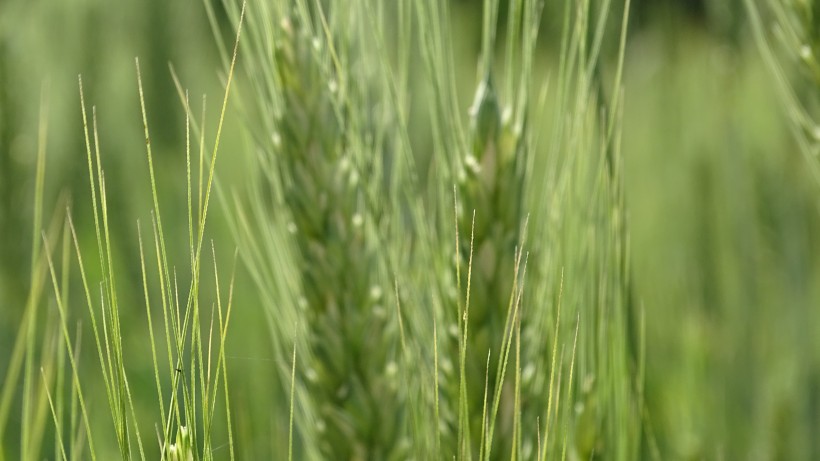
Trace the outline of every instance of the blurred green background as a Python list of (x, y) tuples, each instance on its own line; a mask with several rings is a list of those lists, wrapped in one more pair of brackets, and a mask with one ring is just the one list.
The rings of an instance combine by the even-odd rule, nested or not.
[[(645, 313), (647, 343), (643, 453), (666, 459), (820, 459), (820, 243), (820, 185), (812, 177), (792, 138), (771, 78), (750, 35), (746, 13), (740, 0), (635, 0), (632, 6), (626, 55), (623, 147), (635, 298)], [(0, 1), (0, 383), (4, 375), (28, 291), (37, 133), (42, 99), (47, 100), (46, 224), (54, 211), (69, 202), (83, 245), (94, 245), (77, 78), (82, 73), (87, 104), (96, 106), (119, 274), (119, 297), (133, 300), (134, 312), (123, 312), (123, 324), (138, 326), (125, 331), (125, 349), (142, 350), (145, 342), (136, 219), (146, 233), (150, 220), (150, 191), (139, 108), (134, 57), (140, 58), (166, 228), (174, 261), (186, 262), (185, 147), (184, 112), (168, 69), (171, 63), (190, 94), (194, 113), (199, 113), (201, 94), (208, 94), (209, 127), (215, 126), (224, 73), (201, 0), (111, 2), (102, 0), (29, 1)], [(266, 321), (247, 276), (239, 269), (228, 351), (240, 459), (266, 459), (288, 433), (271, 408), (288, 404), (276, 381)], [(457, 59), (465, 75), (474, 75), (480, 40), (481, 1), (452, 0)], [(226, 190), (241, 182), (248, 163), (239, 114), (229, 112), (218, 170), (220, 186)], [(560, 6), (546, 2), (540, 68), (546, 73), (557, 65), (553, 58), (560, 32)], [(235, 243), (216, 205), (206, 237), (215, 241), (224, 274), (230, 271)], [(150, 358), (134, 359), (136, 397), (153, 403)], [(14, 410), (1, 446), (14, 459), (18, 435)], [(101, 401), (91, 412), (104, 418), (107, 410)], [(472, 92), (472, 79), (465, 89), (465, 101)], [(607, 46), (616, 50), (615, 35)]]

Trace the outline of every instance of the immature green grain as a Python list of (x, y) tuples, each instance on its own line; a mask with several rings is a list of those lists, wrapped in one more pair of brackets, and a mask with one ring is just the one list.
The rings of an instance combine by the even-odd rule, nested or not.
[[(467, 397), (470, 425), (470, 438), (475, 441), (481, 438), (485, 403), (484, 394), (494, 396), (499, 384), (495, 382), (508, 326), (507, 315), (513, 298), (517, 248), (521, 244), (524, 221), (522, 192), (524, 185), (522, 170), (525, 152), (520, 150), (522, 134), (514, 125), (509, 112), (504, 118), (492, 78), (488, 73), (480, 82), (473, 105), (470, 110), (469, 149), (461, 162), (463, 166), (458, 177), (458, 227), (464, 235), (472, 230), (472, 235), (461, 239), (459, 251), (460, 266), (467, 268), (471, 259), (469, 307), (467, 330), (464, 380), (470, 384)], [(505, 420), (499, 426), (498, 435), (503, 438), (510, 437), (512, 429), (512, 418), (506, 407), (513, 403), (511, 389), (505, 390), (504, 407)], [(495, 452), (509, 457), (508, 445)], [(485, 367), (488, 352), (493, 358), (489, 368)], [(477, 383), (489, 382), (489, 388), (485, 390)], [(444, 376), (455, 382), (459, 381), (457, 376)]]
[[(482, 61), (474, 99), (467, 113), (469, 121), (463, 126), (452, 102), (456, 100), (455, 87), (451, 82), (447, 28), (448, 6), (422, 1), (419, 8), (420, 21), (430, 32), (422, 32), (422, 52), (427, 61), (432, 87), (437, 100), (430, 104), (435, 142), (443, 155), (438, 156), (438, 165), (450, 172), (443, 179), (455, 185), (456, 256), (448, 269), (453, 273), (438, 280), (441, 285), (444, 328), (439, 378), (442, 396), (440, 403), (442, 455), (469, 459), (475, 457), (510, 458), (515, 422), (520, 407), (516, 392), (517, 368), (509, 359), (517, 322), (522, 280), (525, 264), (521, 248), (526, 218), (524, 210), (525, 170), (530, 152), (526, 120), (530, 110), (526, 98), (519, 99), (518, 91), (507, 90), (502, 97), (495, 84), (493, 60), (499, 3), (487, 0), (484, 6)], [(510, 4), (511, 26), (507, 38), (509, 53), (503, 75), (509, 88), (520, 84), (520, 94), (526, 94), (530, 79), (533, 45), (521, 45), (534, 41), (539, 19), (537, 2), (516, 2)], [(442, 254), (453, 254), (452, 225), (441, 227), (439, 242)], [(443, 182), (438, 192), (443, 195), (448, 187)], [(503, 378), (509, 364), (509, 378)]]
[[(340, 6), (298, 3), (275, 13), (263, 5), (249, 19), (250, 53), (265, 61), (247, 67), (247, 77), (253, 84), (242, 106), (250, 114), (262, 114), (251, 126), (259, 152), (260, 169), (251, 198), (254, 240), (261, 240), (264, 250), (243, 253), (250, 266), (261, 278), (269, 266), (277, 273), (294, 275), (293, 293), (282, 293), (269, 284), (259, 284), (270, 303), (270, 316), (290, 328), (295, 324), (301, 329), (296, 339), (300, 365), (296, 372), (294, 431), (327, 459), (388, 459), (407, 451), (409, 445), (401, 443), (404, 407), (397, 370), (398, 328), (386, 298), (388, 254), (383, 248), (386, 214), (390, 204), (389, 174), (393, 139), (387, 130), (391, 109), (381, 101), (377, 69), (373, 68), (374, 53), (366, 54), (364, 44), (370, 22), (363, 5)], [(280, 351), (292, 349), (294, 339), (285, 333), (273, 337)], [(291, 370), (282, 368), (282, 382), (291, 382)], [(259, 238), (284, 230), (272, 243)]]
[[(456, 184), (456, 215), (457, 253), (450, 277), (440, 277), (445, 330), (440, 369), (442, 436), (442, 456), (463, 459), (561, 459), (564, 455), (587, 460), (594, 454), (613, 459), (633, 459), (638, 435), (634, 430), (636, 405), (626, 337), (628, 279), (618, 143), (621, 52), (617, 62), (613, 96), (607, 98), (597, 70), (609, 6), (605, 1), (596, 14), (589, 0), (566, 6), (556, 90), (533, 99), (533, 67), (541, 4), (527, 1), (509, 2), (504, 66), (493, 65), (499, 2), (486, 1), (484, 11), (483, 44), (477, 89), (464, 126), (451, 102), (457, 99), (450, 81), (446, 28), (447, 6), (420, 1), (420, 17), (431, 18), (421, 44), (436, 99), (430, 106), (439, 166), (450, 173), (443, 178)], [(547, 94), (553, 125), (545, 128)], [(570, 312), (562, 323), (558, 310), (563, 303)], [(441, 239), (439, 248), (452, 248), (451, 238)]]

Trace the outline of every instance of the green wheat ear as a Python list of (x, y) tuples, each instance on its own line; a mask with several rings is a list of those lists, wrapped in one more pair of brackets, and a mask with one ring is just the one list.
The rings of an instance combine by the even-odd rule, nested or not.
[[(474, 252), (474, 287), (478, 290), (489, 289), (489, 298), (479, 295), (476, 299), (476, 306), (480, 311), (490, 304), (496, 305), (500, 314), (504, 315), (510, 297), (515, 252), (524, 218), (522, 211), (524, 178), (518, 166), (520, 159), (525, 153), (520, 151), (523, 134), (520, 130), (516, 131), (509, 111), (504, 115), (493, 85), (492, 77), (488, 74), (478, 86), (474, 103), (470, 111), (470, 135), (471, 151), (463, 160), (464, 172), (459, 179), (459, 199), (463, 204), (460, 214), (460, 228), (465, 232), (471, 228), (471, 213), (475, 209)], [(483, 321), (483, 314), (478, 313), (477, 321)], [(468, 250), (465, 243), (461, 251)], [(498, 320), (503, 324), (503, 318)]]
[(176, 436), (176, 442), (168, 446), (166, 459), (169, 461), (194, 461), (194, 448), (192, 442), (190, 433), (186, 426), (180, 426)]
[[(501, 384), (511, 382), (500, 374), (507, 360), (512, 336), (509, 322), (515, 321), (517, 305), (515, 283), (521, 269), (518, 248), (522, 237), (524, 176), (521, 167), (528, 153), (524, 148), (525, 130), (517, 128), (512, 116), (512, 110), (504, 110), (489, 71), (479, 82), (469, 112), (469, 123), (464, 131), (466, 142), (456, 175), (456, 219), (459, 236), (457, 261), (451, 268), (461, 290), (461, 300), (451, 300), (457, 304), (448, 308), (448, 312), (458, 312), (460, 318), (451, 318), (441, 370), (443, 380), (442, 418), (446, 428), (444, 439), (445, 453), (458, 452), (460, 456), (485, 455), (496, 424), (496, 414), (501, 414), (497, 439), (506, 441), (492, 456), (510, 456), (513, 405), (512, 387)], [(458, 367), (450, 366), (456, 360), (462, 364)], [(465, 306), (465, 291), (470, 291)]]
[[(266, 64), (248, 67), (249, 79), (257, 85), (243, 102), (250, 112), (266, 114), (253, 119), (252, 126), (261, 155), (257, 189), (249, 191), (254, 223), (244, 230), (250, 239), (277, 234), (276, 242), (263, 242), (265, 250), (246, 253), (244, 257), (254, 272), (274, 272), (277, 278), (292, 277), (287, 293), (274, 288), (277, 282), (257, 281), (257, 285), (271, 302), (266, 305), (274, 322), (292, 318), (302, 331), (294, 336), (292, 331), (274, 332), (274, 340), (280, 350), (290, 350), (296, 341), (301, 365), (296, 371), (294, 398), (298, 410), (294, 413), (294, 434), (313, 445), (310, 458), (341, 459), (385, 459), (405, 456), (409, 445), (402, 443), (405, 407), (395, 361), (399, 337), (386, 295), (389, 250), (383, 242), (386, 217), (392, 198), (384, 179), (392, 137), (389, 117), (384, 114), (377, 64), (359, 36), (372, 21), (362, 4), (345, 9), (301, 8), (301, 3), (291, 9), (283, 5), (276, 20), (260, 20), (260, 15), (250, 15), (248, 51), (266, 55)], [(289, 369), (280, 379), (292, 381)]]
[[(520, 230), (524, 220), (522, 211), (524, 178), (517, 166), (522, 132), (516, 132), (510, 114), (505, 117), (490, 74), (487, 74), (478, 85), (470, 116), (469, 138), (470, 150), (463, 160), (464, 170), (458, 183), (459, 201), (462, 207), (459, 211), (459, 227), (465, 234), (472, 229), (472, 241), (464, 238), (461, 247), (461, 266), (466, 268), (472, 258), (472, 267), (470, 285), (472, 293), (470, 298), (465, 381), (472, 384), (468, 390), (470, 433), (472, 439), (479, 440), (482, 432), (484, 413), (489, 414), (484, 394), (485, 390), (479, 383), (488, 383), (487, 394), (490, 398), (499, 392), (502, 385), (497, 376), (508, 337), (505, 332), (516, 275), (516, 249), (521, 237)], [(492, 456), (509, 456), (509, 445), (505, 444)], [(511, 430), (511, 420), (499, 423), (500, 431), (505, 432)], [(509, 394), (504, 400), (504, 408), (513, 405)], [(492, 358), (487, 368), (487, 355), (490, 350)], [(509, 441), (510, 433), (502, 436)]]

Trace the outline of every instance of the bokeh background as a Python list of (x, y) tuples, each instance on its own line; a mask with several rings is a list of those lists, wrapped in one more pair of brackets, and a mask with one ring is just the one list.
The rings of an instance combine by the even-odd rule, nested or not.
[[(666, 459), (820, 459), (820, 189), (792, 137), (772, 80), (753, 39), (742, 0), (637, 0), (632, 2), (624, 75), (625, 97), (623, 138), (632, 268), (637, 301), (645, 314), (647, 341), (643, 453)], [(149, 223), (151, 202), (134, 61), (140, 59), (157, 166), (158, 189), (172, 246), (172, 259), (186, 261), (185, 144), (184, 111), (168, 68), (172, 66), (198, 108), (201, 95), (207, 93), (210, 125), (214, 127), (225, 74), (201, 0), (148, 0), (139, 2), (3, 0), (0, 4), (0, 383), (4, 375), (28, 291), (38, 120), (44, 100), (47, 120), (46, 217), (70, 203), (82, 243), (93, 250), (94, 242), (77, 78), (82, 74), (87, 104), (96, 106), (118, 266), (120, 298), (142, 299), (136, 222)], [(241, 459), (268, 459), (287, 434), (271, 409), (288, 403), (277, 382), (265, 317), (241, 268), (237, 271), (236, 306), (228, 342), (233, 401)], [(481, 0), (452, 0), (458, 66), (465, 75), (465, 113), (472, 90), (480, 40)], [(229, 190), (249, 172), (240, 114), (229, 111), (218, 171), (220, 187)], [(556, 65), (555, 52), (560, 34), (560, 8), (546, 1), (539, 67), (545, 76)], [(235, 243), (217, 203), (206, 236), (216, 242), (218, 255), (229, 272)], [(134, 359), (136, 397), (153, 403), (151, 358)], [(14, 411), (0, 445), (10, 459), (17, 457)], [(125, 349), (146, 342), (144, 327), (124, 331)], [(123, 324), (144, 325), (143, 311), (123, 312)], [(229, 25), (217, 1), (214, 7), (225, 33)], [(101, 401), (95, 413), (104, 418), (107, 410)], [(607, 46), (617, 49), (615, 34)]]

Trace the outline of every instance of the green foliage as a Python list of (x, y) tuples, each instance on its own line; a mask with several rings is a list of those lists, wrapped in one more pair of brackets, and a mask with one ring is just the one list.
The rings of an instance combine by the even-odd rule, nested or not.
[[(153, 24), (141, 76), (114, 64), (123, 53), (122, 17), (86, 34), (107, 46), (55, 58), (66, 46), (25, 52), (58, 72), (51, 90), (43, 85), (39, 122), (26, 98), (37, 90), (18, 46), (52, 34), (19, 32), (20, 1), (0, 4), (0, 230), (3, 236), (0, 290), (0, 324), (0, 347), (0, 460), (5, 459), (447, 459), (817, 459), (818, 388), (817, 244), (817, 14), (806, 0), (746, 0), (751, 27), (789, 120), (792, 138), (786, 137), (737, 10), (740, 0), (694, 2), (696, 22), (645, 2), (627, 42), (630, 2), (452, 1), (301, 0), (242, 3), (224, 0), (220, 6), (207, 0), (197, 15), (155, 1), (146, 8), (125, 4), (122, 15)], [(205, 99), (199, 112), (182, 83), (206, 79), (212, 69), (189, 76), (193, 61), (210, 62), (209, 44), (190, 36), (209, 21), (223, 65), (225, 90), (212, 149), (207, 145)], [(66, 99), (61, 59), (84, 70), (80, 101)], [(139, 174), (127, 153), (141, 146), (136, 103), (140, 103), (146, 151)], [(241, 264), (228, 284), (223, 279), (233, 262), (216, 254), (234, 239)], [(92, 2), (75, 10), (108, 18), (110, 11)], [(66, 20), (66, 30), (87, 30), (77, 18)], [(127, 225), (133, 210), (151, 225)], [(173, 58), (171, 79), (157, 63)], [(30, 248), (13, 248), (30, 229)], [(167, 100), (172, 80), (182, 104)], [(211, 262), (201, 253), (212, 236)], [(85, 148), (85, 163), (73, 160)]]
[[(9, 401), (19, 385), (18, 377), (23, 366), (22, 391), (23, 422), (21, 432), (20, 455), (23, 459), (38, 458), (43, 450), (45, 400), (52, 415), (55, 457), (102, 459), (112, 456), (110, 440), (97, 444), (104, 419), (91, 412), (92, 396), (101, 383), (110, 416), (115, 450), (122, 459), (147, 458), (140, 426), (141, 416), (135, 405), (126, 359), (135, 360), (125, 352), (121, 309), (132, 302), (118, 300), (117, 280), (109, 222), (108, 192), (101, 160), (100, 138), (97, 126), (96, 107), (92, 107), (90, 124), (80, 78), (80, 96), (93, 217), (100, 274), (98, 302), (89, 283), (90, 270), (68, 208), (61, 231), (55, 226), (38, 236), (43, 207), (46, 136), (45, 113), (42, 120), (35, 187), (35, 232), (32, 251), (31, 291), (24, 315), (24, 328), (18, 332), (12, 360), (3, 383), (0, 434), (4, 433), (8, 418)], [(215, 302), (208, 329), (200, 322), (199, 285), (201, 252), (214, 166), (212, 162), (208, 171), (208, 181), (194, 211), (192, 203), (190, 168), (187, 176), (191, 283), (184, 305), (180, 303), (177, 270), (169, 268), (157, 193), (153, 159), (141, 78), (137, 61), (137, 73), (153, 205), (152, 219), (162, 317), (167, 349), (167, 363), (158, 358), (152, 318), (158, 314), (152, 310), (141, 232), (139, 240), (140, 267), (160, 419), (157, 429), (160, 459), (213, 459), (212, 432), (220, 380), (223, 384), (228, 422), (227, 437), (233, 459), (224, 346), (231, 309), (231, 292), (225, 307), (220, 296), (218, 270), (214, 269)], [(101, 375), (90, 376), (80, 371), (79, 353), (83, 342), (80, 325), (85, 316), (69, 309), (72, 305), (85, 301)], [(43, 285), (50, 278), (58, 316), (51, 315), (44, 329), (37, 328)], [(68, 296), (72, 284), (72, 243), (84, 298), (81, 302)], [(51, 238), (62, 242), (59, 280)], [(40, 360), (41, 386), (35, 385), (33, 369), (35, 360)], [(171, 385), (170, 396), (163, 392), (163, 381)], [(40, 335), (45, 345), (39, 349), (33, 345)], [(218, 131), (212, 161), (216, 158), (219, 136)], [(75, 321), (78, 325), (73, 338), (70, 329)], [(189, 166), (191, 153), (189, 142), (186, 153)], [(169, 445), (173, 433), (177, 434), (176, 442)], [(4, 447), (0, 452), (0, 459), (5, 459)], [(199, 217), (194, 228), (193, 213)], [(205, 155), (203, 142), (199, 156)], [(201, 170), (199, 189), (203, 189)]]

